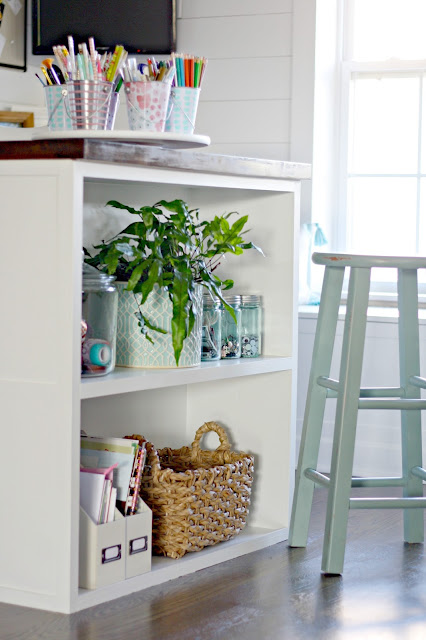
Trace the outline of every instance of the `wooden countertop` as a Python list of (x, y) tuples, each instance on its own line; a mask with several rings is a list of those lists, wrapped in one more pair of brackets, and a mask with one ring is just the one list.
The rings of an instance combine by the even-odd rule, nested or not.
[(126, 142), (105, 141), (94, 139), (77, 139), (69, 139), (0, 141), (0, 160), (47, 159), (67, 159), (126, 164), (137, 166), (145, 166), (176, 169), (233, 175), (295, 180), (309, 179), (311, 175), (311, 165), (303, 163), (222, 155), (186, 150), (175, 150)]

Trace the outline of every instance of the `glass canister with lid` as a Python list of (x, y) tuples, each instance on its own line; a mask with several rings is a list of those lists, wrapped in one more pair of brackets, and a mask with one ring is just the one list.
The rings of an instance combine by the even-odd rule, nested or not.
[(251, 358), (261, 356), (262, 309), (262, 303), (261, 296), (257, 295), (241, 295), (241, 358)]
[(222, 305), (222, 337), (221, 358), (224, 359), (241, 357), (241, 295), (226, 295), (222, 297), (228, 305), (234, 310), (236, 321), (234, 319), (227, 308)]
[(222, 312), (220, 299), (209, 294), (203, 294), (203, 309), (202, 332), (202, 342), (201, 361), (219, 360), (221, 356), (221, 318)]
[(115, 352), (118, 294), (114, 282), (115, 278), (99, 271), (90, 265), (83, 263), (82, 311), (81, 328), (81, 375), (85, 377), (106, 375), (114, 369), (115, 363)]

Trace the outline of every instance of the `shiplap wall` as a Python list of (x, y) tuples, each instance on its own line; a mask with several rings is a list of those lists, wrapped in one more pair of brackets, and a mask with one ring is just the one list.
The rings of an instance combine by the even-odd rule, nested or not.
[[(290, 130), (292, 0), (204, 0), (177, 0), (177, 51), (206, 56), (209, 61), (202, 90), (195, 132), (210, 135), (213, 144), (206, 150), (213, 152), (285, 160), (289, 160)], [(0, 69), (0, 109), (10, 107), (35, 111), (37, 125), (44, 124), (45, 111), (43, 89), (34, 75), (43, 57), (28, 54), (29, 67), (26, 73), (14, 70)], [(128, 128), (125, 105), (121, 104), (116, 128)], [(28, 25), (28, 51), (31, 52), (30, 14), (29, 10)]]
[(290, 130), (292, 0), (215, 0), (182, 0), (182, 15), (178, 20), (177, 51), (195, 52), (208, 57), (208, 65), (201, 94), (196, 127), (196, 132), (208, 134), (212, 138), (211, 152), (287, 160), (289, 156)]

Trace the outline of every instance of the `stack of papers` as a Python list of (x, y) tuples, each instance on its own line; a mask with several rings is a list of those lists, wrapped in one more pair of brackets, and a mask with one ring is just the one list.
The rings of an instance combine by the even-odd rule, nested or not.
[(110, 437), (100, 437), (82, 436), (81, 444), (80, 504), (96, 524), (101, 524), (107, 522), (114, 518), (114, 510), (116, 505), (124, 515), (131, 515), (135, 513), (137, 508), (137, 502), (142, 474), (146, 456), (145, 443), (135, 439)]
[(117, 465), (114, 465), (109, 468), (80, 468), (80, 503), (84, 510), (96, 524), (103, 524), (114, 520), (114, 512), (116, 500), (117, 489), (113, 487), (113, 472)]

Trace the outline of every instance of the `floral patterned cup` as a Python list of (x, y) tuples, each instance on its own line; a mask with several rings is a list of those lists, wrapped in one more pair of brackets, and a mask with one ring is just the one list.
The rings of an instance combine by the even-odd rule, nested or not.
[(132, 131), (140, 130), (160, 132), (164, 132), (167, 118), (168, 106), (171, 84), (159, 81), (145, 82), (138, 81), (125, 83), (125, 92), (126, 96), (129, 127)]

